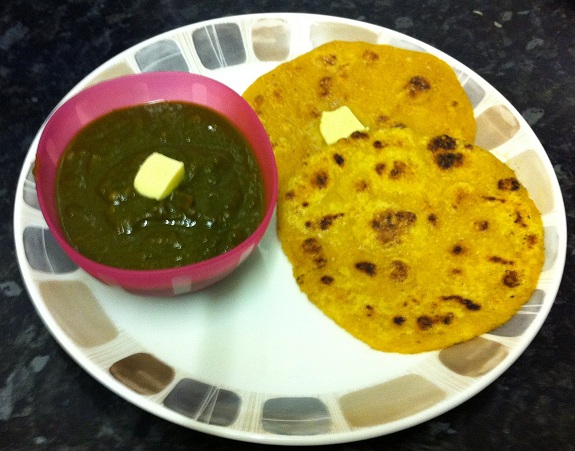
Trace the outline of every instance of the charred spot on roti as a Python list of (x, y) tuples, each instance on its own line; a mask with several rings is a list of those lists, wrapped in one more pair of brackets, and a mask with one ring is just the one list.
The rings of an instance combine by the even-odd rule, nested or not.
[(320, 229), (325, 231), (325, 230), (329, 229), (335, 220), (344, 216), (344, 213), (339, 213), (335, 214), (329, 214), (322, 217), (319, 223), (319, 227)]
[(389, 178), (395, 180), (396, 180), (402, 177), (407, 172), (408, 164), (402, 161), (395, 161), (393, 162), (393, 166), (391, 169), (389, 173)]
[(539, 237), (537, 235), (531, 234), (526, 236), (524, 241), (526, 244), (530, 249), (537, 245), (539, 241)]
[(393, 260), (391, 263), (390, 279), (395, 282), (402, 282), (406, 280), (409, 274), (409, 266), (404, 262), (400, 260)]
[(328, 76), (324, 77), (322, 77), (319, 81), (319, 93), (320, 97), (325, 97), (329, 95), (330, 93), (331, 88), (332, 84), (332, 77)]
[(519, 210), (515, 212), (515, 216), (514, 223), (522, 227), (527, 227), (528, 225), (521, 211), (519, 211)]
[(463, 165), (464, 157), (462, 153), (456, 152), (442, 152), (435, 155), (435, 160), (438, 167), (444, 170), (450, 169), (454, 167), (459, 167)]
[(336, 153), (333, 155), (333, 159), (338, 166), (343, 166), (345, 161), (345, 158), (340, 154)]
[(398, 315), (399, 316), (394, 316), (392, 320), (394, 324), (398, 325), (399, 326), (403, 325), (406, 321), (406, 319), (404, 316)]
[(489, 221), (487, 220), (480, 220), (474, 222), (474, 226), (476, 230), (481, 232), (485, 231), (489, 229)]
[(366, 180), (362, 179), (360, 180), (358, 180), (355, 184), (355, 191), (358, 192), (362, 192), (367, 190), (369, 186), (369, 184)]
[(328, 275), (325, 275), (320, 278), (322, 284), (326, 285), (330, 285), (334, 282), (334, 278), (333, 277)]
[(443, 296), (440, 298), (444, 301), (454, 301), (462, 305), (468, 310), (472, 311), (476, 311), (481, 310), (481, 305), (475, 302), (470, 299), (463, 297), (459, 295), (449, 295), (447, 296)]
[(320, 61), (323, 65), (328, 66), (333, 66), (337, 64), (338, 59), (336, 54), (331, 53), (324, 55), (320, 55)]
[(512, 260), (509, 260), (497, 255), (493, 255), (488, 257), (489, 262), (505, 265), (513, 266), (516, 263)]
[(307, 238), (302, 244), (302, 249), (304, 254), (310, 254), (315, 255), (320, 254), (322, 250), (322, 246), (316, 238)]
[(374, 168), (376, 173), (381, 176), (384, 172), (386, 168), (386, 164), (383, 162), (377, 162)]
[(431, 85), (429, 81), (425, 77), (421, 76), (414, 76), (408, 81), (407, 88), (411, 97), (415, 97), (419, 94), (423, 92), (429, 91), (431, 89)]
[(433, 320), (430, 316), (426, 315), (422, 315), (417, 318), (417, 326), (422, 330), (427, 330), (433, 327)]
[(410, 211), (405, 211), (401, 210), (397, 211), (391, 210), (387, 210), (374, 214), (370, 224), (372, 229), (376, 232), (377, 239), (383, 244), (395, 243), (400, 241), (402, 236), (407, 233), (414, 224), (417, 218), (416, 214)]
[(507, 201), (506, 199), (498, 197), (491, 195), (487, 196), (483, 196), (483, 199), (489, 202), (495, 202), (506, 203)]
[(355, 264), (355, 268), (361, 272), (366, 274), (371, 277), (375, 276), (377, 273), (377, 269), (375, 263), (367, 261), (360, 261)]
[(443, 151), (449, 151), (457, 149), (457, 141), (453, 137), (443, 134), (445, 135), (440, 135), (433, 138), (428, 142), (427, 147), (430, 151), (434, 152), (442, 150)]
[(505, 272), (502, 280), (504, 285), (510, 288), (514, 288), (519, 286), (521, 284), (520, 277), (519, 273), (517, 271), (513, 270), (506, 270)]
[(367, 304), (365, 305), (366, 315), (369, 317), (373, 316), (375, 314), (375, 310), (374, 306), (370, 305), (371, 304)]
[(379, 54), (372, 50), (368, 49), (367, 51), (366, 49), (362, 55), (363, 60), (367, 61), (368, 63), (372, 63), (379, 60), (380, 58)]
[(453, 255), (458, 256), (463, 255), (466, 251), (466, 250), (462, 244), (458, 243), (452, 247), (451, 252)]
[(514, 177), (508, 177), (510, 178), (506, 178), (498, 180), (498, 188), (499, 190), (508, 191), (516, 191), (520, 189), (521, 185), (519, 181)]
[(320, 170), (314, 174), (313, 175), (311, 180), (311, 184), (314, 188), (321, 189), (325, 188), (326, 187), (328, 183), (329, 177), (328, 173), (324, 170)]

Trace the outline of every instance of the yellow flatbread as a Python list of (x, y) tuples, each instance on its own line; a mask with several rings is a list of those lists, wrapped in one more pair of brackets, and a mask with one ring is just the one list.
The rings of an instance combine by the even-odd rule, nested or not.
[(431, 54), (402, 49), (386, 45), (378, 45), (361, 42), (332, 41), (279, 66), (255, 81), (243, 95), (258, 114), (270, 136), (278, 163), (281, 193), (285, 180), (296, 170), (304, 158), (323, 148), (325, 144), (319, 130), (319, 122), (322, 111), (330, 111), (342, 106), (348, 106), (361, 122), (372, 130), (383, 127), (407, 126), (426, 135), (446, 134), (473, 142), (476, 130), (473, 108), (454, 72), (448, 64)]
[(307, 158), (299, 171), (288, 180), (278, 207), (278, 231), (284, 251), (292, 263), (295, 277), (301, 289), (316, 306), (343, 328), (375, 349), (388, 352), (413, 353), (444, 348), (490, 331), (508, 321), (530, 297), (535, 289), (544, 260), (542, 217), (512, 170), (489, 152), (444, 134), (430, 138), (406, 128), (391, 128), (355, 134), (330, 146), (326, 146)]

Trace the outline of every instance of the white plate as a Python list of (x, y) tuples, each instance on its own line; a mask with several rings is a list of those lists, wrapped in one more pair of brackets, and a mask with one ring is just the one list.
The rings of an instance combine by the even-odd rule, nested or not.
[(562, 275), (566, 246), (566, 218), (560, 188), (547, 155), (531, 129), (509, 102), (476, 74), (448, 56), (423, 43), (393, 31), (365, 23), (326, 16), (295, 14), (264, 14), (224, 18), (183, 27), (150, 39), (119, 54), (83, 79), (66, 97), (93, 83), (122, 74), (156, 70), (185, 70), (211, 76), (241, 93), (260, 74), (331, 39), (361, 40), (426, 51), (444, 59), (454, 68), (473, 103), (478, 125), (477, 144), (489, 149), (516, 170), (519, 179), (529, 189), (544, 218), (546, 261), (536, 292), (516, 316), (501, 328), (467, 343), (441, 351), (408, 356), (374, 351), (333, 324), (302, 295), (292, 277), (291, 267), (281, 251), (273, 222), (257, 251), (230, 279), (202, 292), (173, 299), (143, 299), (99, 283), (74, 266), (55, 245), (38, 208), (31, 170), (39, 137), (34, 140), (25, 161), (17, 188), (14, 225), (17, 253), (25, 282), (39, 315), (64, 349), (97, 380), (130, 402), (158, 416), (186, 427), (227, 438), (263, 443), (293, 445), (341, 443), (387, 434), (424, 422), (462, 403), (492, 382), (516, 360), (534, 338), (552, 306)]

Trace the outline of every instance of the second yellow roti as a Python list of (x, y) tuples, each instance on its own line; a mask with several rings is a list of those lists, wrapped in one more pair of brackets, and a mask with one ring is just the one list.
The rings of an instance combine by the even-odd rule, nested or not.
[(322, 111), (330, 111), (342, 106), (348, 106), (362, 123), (371, 129), (386, 127), (407, 126), (416, 131), (431, 136), (447, 134), (473, 143), (476, 130), (473, 108), (453, 70), (448, 64), (431, 54), (362, 42), (332, 41), (279, 66), (255, 81), (244, 93), (244, 97), (256, 111), (270, 136), (278, 162), (281, 192), (285, 180), (299, 167), (303, 158), (326, 145), (319, 131), (319, 122)]

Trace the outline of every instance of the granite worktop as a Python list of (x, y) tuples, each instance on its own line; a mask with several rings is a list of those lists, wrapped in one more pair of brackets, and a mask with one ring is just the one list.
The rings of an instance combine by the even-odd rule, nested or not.
[(25, 156), (41, 124), (60, 99), (92, 70), (122, 51), (157, 34), (192, 23), (223, 16), (262, 12), (299, 12), (329, 14), (372, 23), (402, 32), (444, 51), (483, 77), (505, 96), (525, 118), (548, 153), (563, 192), (568, 224), (568, 243), (564, 276), (553, 308), (537, 336), (515, 363), (489, 386), (458, 407), (424, 423), (384, 437), (332, 446), (342, 450), (395, 449), (399, 450), (538, 449), (575, 450), (575, 236), (573, 232), (575, 169), (571, 155), (575, 140), (575, 4), (570, 0), (497, 1), (401, 0), (284, 1), (248, 0), (223, 1), (147, 0), (4, 0), (0, 5), (0, 262), (0, 449), (262, 449), (263, 445), (239, 442), (212, 436), (170, 423), (132, 405), (99, 383), (68, 355), (48, 331), (34, 307), (21, 276), (14, 245), (13, 219), (15, 191)]

